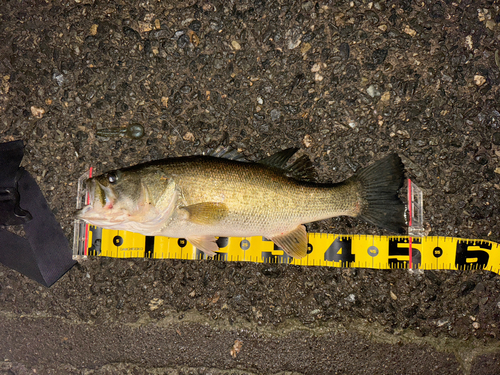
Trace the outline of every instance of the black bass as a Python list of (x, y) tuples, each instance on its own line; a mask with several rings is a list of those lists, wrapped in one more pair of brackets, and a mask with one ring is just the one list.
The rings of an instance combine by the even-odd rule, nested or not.
[(333, 184), (313, 182), (311, 161), (304, 155), (291, 164), (289, 160), (298, 149), (293, 148), (279, 152), (256, 163), (241, 160), (241, 156), (235, 152), (218, 151), (211, 156), (201, 155), (160, 160), (112, 171), (86, 181), (91, 203), (78, 212), (79, 218), (99, 227), (136, 232), (149, 236), (163, 236), (183, 238), (212, 257), (218, 249), (216, 237), (240, 237), (263, 236), (271, 240), (293, 258), (303, 258), (307, 252), (307, 233), (303, 224), (342, 215), (357, 217), (394, 232), (403, 233), (405, 229), (405, 206), (398, 196), (398, 191), (403, 185), (404, 167), (398, 155), (392, 154), (362, 169), (345, 181)]

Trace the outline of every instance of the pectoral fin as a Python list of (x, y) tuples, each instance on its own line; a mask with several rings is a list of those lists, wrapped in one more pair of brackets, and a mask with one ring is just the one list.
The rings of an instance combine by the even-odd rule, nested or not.
[(192, 222), (196, 224), (204, 225), (208, 225), (217, 223), (227, 216), (228, 210), (226, 204), (217, 202), (204, 202), (179, 208), (187, 213), (188, 215), (187, 219)]
[(281, 247), (288, 255), (298, 259), (305, 257), (307, 254), (307, 248), (308, 242), (307, 233), (304, 225), (300, 225), (292, 231), (277, 235), (271, 236), (266, 236), (271, 240), (277, 245)]
[(202, 251), (207, 255), (210, 256), (214, 256), (219, 249), (219, 248), (216, 242), (216, 238), (213, 236), (195, 236), (187, 238), (188, 241), (198, 249)]

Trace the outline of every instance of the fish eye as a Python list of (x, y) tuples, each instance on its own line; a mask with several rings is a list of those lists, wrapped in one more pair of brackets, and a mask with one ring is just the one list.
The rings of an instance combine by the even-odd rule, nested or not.
[(116, 173), (112, 172), (111, 172), (107, 174), (107, 178), (109, 182), (109, 183), (113, 184), (117, 181), (118, 177)]

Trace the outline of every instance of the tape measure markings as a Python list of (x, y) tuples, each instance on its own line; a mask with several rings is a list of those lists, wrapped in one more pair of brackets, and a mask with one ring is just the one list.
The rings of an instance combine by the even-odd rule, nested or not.
[[(345, 267), (349, 268), (358, 267), (381, 269), (407, 269), (410, 265), (410, 236), (400, 236), (343, 235), (319, 233), (309, 233), (309, 254), (301, 259), (293, 259), (270, 241), (262, 237), (240, 238), (220, 238), (221, 249), (215, 259), (226, 261), (244, 261), (249, 262), (314, 266)], [(417, 269), (484, 269), (500, 273), (500, 257), (499, 244), (489, 241), (481, 240), (431, 236), (411, 238), (412, 252), (412, 268)], [(147, 237), (136, 233), (98, 228), (94, 226), (89, 226), (88, 235), (88, 255), (127, 258), (138, 258), (207, 259), (206, 255), (183, 239), (160, 237)]]

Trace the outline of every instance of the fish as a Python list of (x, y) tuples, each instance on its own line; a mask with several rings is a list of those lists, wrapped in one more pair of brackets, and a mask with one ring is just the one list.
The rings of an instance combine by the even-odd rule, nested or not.
[(77, 213), (77, 217), (89, 223), (103, 228), (135, 232), (148, 236), (160, 236), (183, 238), (209, 256), (214, 256), (218, 250), (217, 237), (241, 237), (262, 236), (272, 241), (290, 256), (299, 259), (306, 256), (308, 240), (305, 224), (338, 216), (348, 216), (358, 218), (392, 232), (404, 233), (406, 227), (405, 206), (398, 194), (404, 179), (404, 166), (399, 156), (393, 153), (361, 169), (344, 181), (337, 183), (317, 183), (314, 168), (307, 154), (290, 161), (299, 149), (291, 148), (283, 150), (256, 162), (250, 162), (234, 149), (220, 148), (208, 154), (163, 159), (111, 171), (85, 181), (90, 202)]

